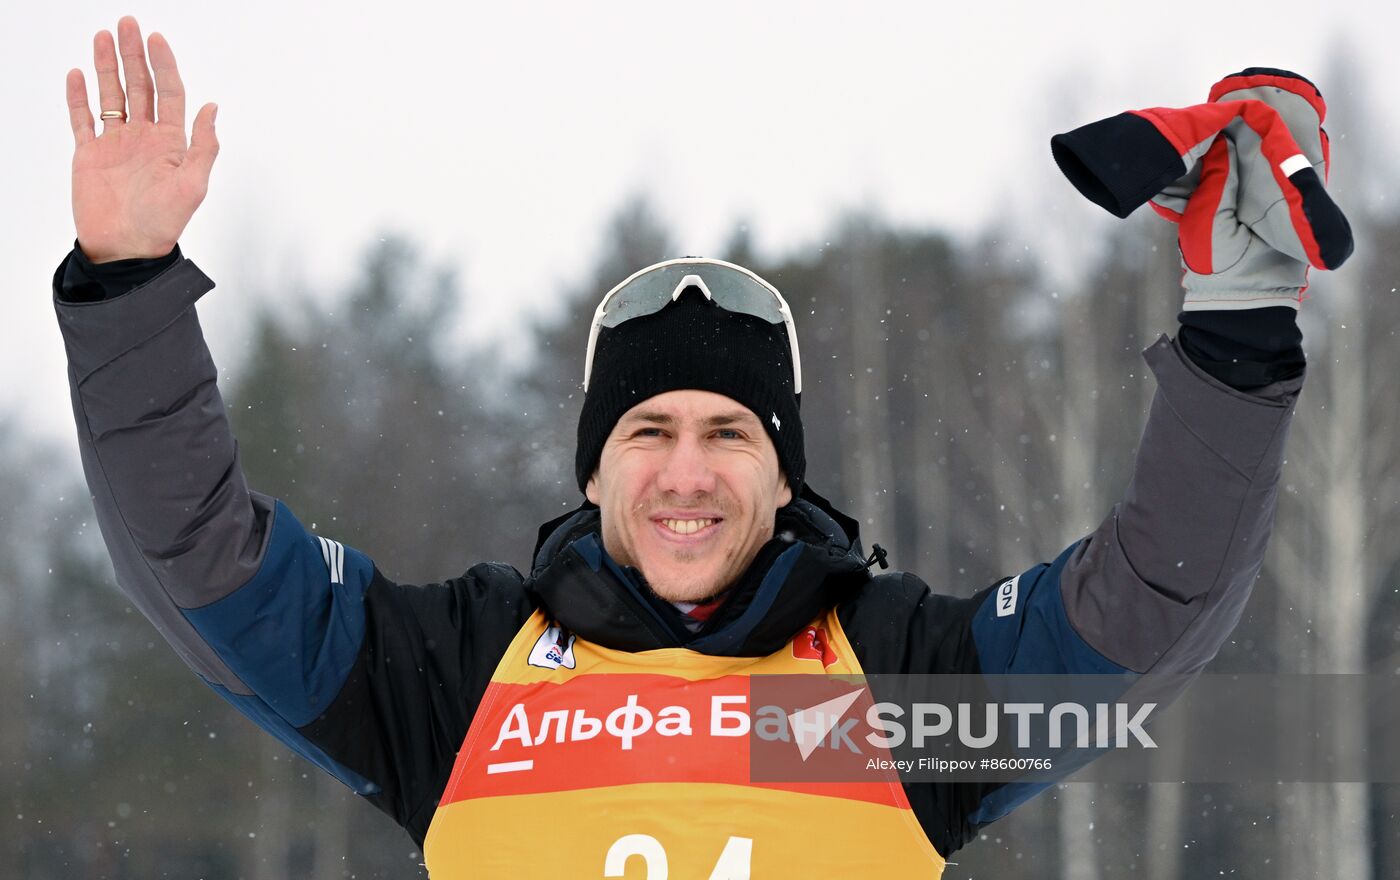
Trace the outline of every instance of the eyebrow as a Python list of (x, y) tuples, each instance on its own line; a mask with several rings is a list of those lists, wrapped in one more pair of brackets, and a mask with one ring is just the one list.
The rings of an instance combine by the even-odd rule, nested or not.
[[(757, 417), (748, 411), (736, 410), (707, 417), (700, 423), (705, 427), (717, 427), (738, 424), (751, 424), (757, 421)], [(663, 412), (643, 410), (626, 416), (622, 421), (626, 423), (641, 422), (670, 426), (675, 424), (676, 420), (672, 415)]]

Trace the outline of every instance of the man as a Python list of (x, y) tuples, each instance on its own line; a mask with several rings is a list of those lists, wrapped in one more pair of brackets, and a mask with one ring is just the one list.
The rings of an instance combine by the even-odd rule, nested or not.
[(1327, 162), (1320, 94), (1296, 74), (1254, 69), (1224, 79), (1206, 106), (1125, 114), (1059, 137), (1054, 144), (1063, 170), (1088, 197), (1123, 215), (1145, 201), (1181, 224), (1187, 298), (1178, 339), (1162, 338), (1144, 353), (1159, 383), (1128, 492), (1097, 530), (1046, 562), (961, 600), (935, 594), (913, 574), (870, 576), (855, 524), (806, 485), (798, 343), (790, 311), (774, 287), (742, 267), (693, 257), (641, 269), (603, 297), (589, 334), (575, 469), (586, 503), (542, 527), (529, 575), (489, 562), (438, 585), (393, 584), (361, 552), (309, 532), (281, 502), (247, 489), (193, 305), (214, 284), (182, 255), (176, 241), (204, 196), (217, 148), (213, 104), (201, 109), (185, 146), (183, 89), (169, 45), (156, 33), (149, 40), (154, 86), (136, 21), (119, 22), (124, 91), (110, 33), (96, 36), (95, 57), (104, 132), (96, 137), (81, 71), (69, 72), (77, 243), (53, 279), (85, 472), (121, 588), (204, 680), (245, 715), (392, 816), (421, 844), (434, 877), (627, 873), (750, 877), (819, 869), (827, 876), (938, 876), (948, 855), (1044, 786), (1026, 783), (859, 785), (753, 783), (747, 771), (745, 692), (755, 673), (1196, 673), (1216, 652), (1241, 614), (1271, 527), (1284, 441), (1304, 369), (1295, 316), (1309, 263), (1332, 269), (1350, 252), (1350, 237), (1313, 171)]

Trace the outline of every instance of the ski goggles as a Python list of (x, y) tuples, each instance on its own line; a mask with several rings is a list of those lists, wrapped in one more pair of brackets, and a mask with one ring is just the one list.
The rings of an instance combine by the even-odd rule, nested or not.
[(793, 370), (794, 393), (800, 394), (802, 387), (798, 342), (792, 315), (787, 303), (773, 286), (748, 269), (721, 260), (693, 257), (686, 257), (652, 265), (633, 274), (607, 293), (595, 311), (588, 340), (583, 386), (587, 392), (597, 342), (602, 327), (613, 328), (631, 319), (654, 314), (679, 298), (683, 291), (691, 287), (698, 288), (705, 297), (728, 311), (753, 316), (772, 324), (784, 324), (789, 343)]

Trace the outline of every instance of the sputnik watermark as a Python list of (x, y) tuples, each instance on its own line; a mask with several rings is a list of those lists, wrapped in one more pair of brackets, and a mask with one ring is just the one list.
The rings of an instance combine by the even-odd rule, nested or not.
[(1368, 675), (976, 675), (793, 675), (752, 677), (747, 704), (751, 778), (761, 782), (870, 781), (873, 774), (897, 772), (904, 781), (1045, 782), (1069, 777), (1107, 781), (1278, 782), (1400, 782), (1400, 751), (1393, 747), (1395, 729), (1400, 729), (1400, 674)]
[[(1157, 704), (1096, 703), (1090, 707), (1069, 701), (1050, 705), (1028, 702), (973, 704), (914, 703), (909, 709), (891, 702), (877, 702), (866, 708), (864, 722), (873, 731), (854, 740), (848, 734), (858, 721), (843, 717), (865, 691), (858, 689), (786, 715), (788, 727), (756, 726), (756, 736), (769, 741), (794, 741), (804, 762), (828, 740), (831, 748), (850, 748), (859, 753), (859, 740), (878, 750), (897, 748), (907, 743), (918, 749), (955, 732), (958, 743), (969, 749), (989, 749), (1001, 742), (1001, 717), (1014, 719), (1014, 747), (1023, 751), (1042, 741), (1049, 748), (1127, 748), (1134, 743), (1145, 749), (1155, 749), (1158, 745), (1143, 727)], [(771, 717), (780, 707), (758, 707), (755, 715)], [(1033, 728), (1042, 717), (1044, 738), (1035, 738)], [(913, 768), (917, 762), (908, 760), (892, 764), (896, 769)], [(1073, 727), (1074, 739), (1068, 743), (1065, 731), (1068, 722)], [(981, 714), (981, 732), (974, 730), (979, 709)], [(919, 760), (918, 768), (932, 767)]]

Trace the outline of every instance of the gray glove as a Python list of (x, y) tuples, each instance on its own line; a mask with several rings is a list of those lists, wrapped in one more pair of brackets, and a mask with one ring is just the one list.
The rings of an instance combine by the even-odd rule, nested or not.
[(1052, 138), (1052, 151), (1063, 172), (1084, 195), (1122, 218), (1148, 200), (1160, 215), (1178, 224), (1186, 293), (1184, 309), (1248, 309), (1278, 306), (1298, 308), (1308, 284), (1308, 266), (1335, 270), (1352, 252), (1352, 235), (1345, 217), (1323, 188), (1328, 168), (1328, 140), (1321, 126), (1327, 108), (1315, 85), (1295, 73), (1267, 68), (1251, 68), (1224, 78), (1211, 89), (1208, 103), (1184, 108), (1154, 108), (1124, 113)]
[(1245, 102), (1186, 175), (1164, 188), (1151, 202), (1159, 214), (1178, 224), (1186, 293), (1183, 309), (1248, 309), (1279, 305), (1298, 308), (1308, 285), (1308, 266), (1332, 270), (1351, 254), (1352, 238), (1347, 220), (1322, 188), (1328, 172), (1328, 138), (1321, 126), (1327, 107), (1311, 82), (1290, 72), (1255, 68), (1224, 78), (1211, 89), (1210, 103)]

